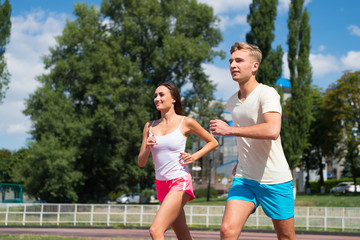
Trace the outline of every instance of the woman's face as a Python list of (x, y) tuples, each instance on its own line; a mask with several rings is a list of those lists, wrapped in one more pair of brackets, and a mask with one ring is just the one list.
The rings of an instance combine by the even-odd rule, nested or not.
[(154, 102), (157, 109), (159, 111), (168, 109), (174, 106), (175, 100), (173, 99), (169, 89), (167, 87), (163, 86), (159, 86), (156, 90), (154, 96)]

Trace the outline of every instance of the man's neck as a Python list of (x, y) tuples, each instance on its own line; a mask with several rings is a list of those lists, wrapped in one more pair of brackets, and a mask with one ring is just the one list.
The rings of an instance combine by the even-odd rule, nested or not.
[(244, 100), (248, 97), (251, 93), (259, 84), (256, 80), (254, 76), (253, 78), (249, 79), (250, 80), (244, 83), (239, 83), (239, 87), (240, 89), (238, 95), (239, 99), (243, 101)]

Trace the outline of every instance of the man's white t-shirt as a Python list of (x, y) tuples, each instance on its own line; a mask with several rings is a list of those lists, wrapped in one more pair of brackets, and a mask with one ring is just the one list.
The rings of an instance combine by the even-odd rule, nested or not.
[[(236, 137), (237, 141), (238, 155), (238, 163), (235, 177), (239, 177), (254, 180), (262, 184), (274, 184), (283, 183), (292, 180), (291, 172), (282, 148), (280, 136), (275, 140), (266, 140), (240, 137)], [(227, 108), (230, 110), (234, 126), (235, 127), (239, 127), (250, 126), (264, 122), (264, 113), (269, 112), (277, 112), (281, 115), (282, 111), (280, 101), (280, 97), (274, 88), (261, 84), (259, 84), (243, 102), (238, 99), (238, 91), (228, 99)]]

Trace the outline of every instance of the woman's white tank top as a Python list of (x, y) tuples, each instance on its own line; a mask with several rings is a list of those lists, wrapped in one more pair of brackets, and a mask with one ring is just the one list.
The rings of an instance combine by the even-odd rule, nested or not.
[[(179, 161), (181, 156), (180, 152), (184, 152), (187, 138), (184, 136), (180, 130), (180, 127), (185, 117), (183, 117), (180, 124), (176, 130), (168, 134), (160, 136), (154, 136), (156, 139), (158, 145), (152, 146), (151, 151), (155, 167), (156, 179), (159, 180), (164, 181), (182, 177), (188, 174), (189, 172), (186, 166), (182, 166)], [(153, 125), (155, 121), (153, 121), (149, 131), (149, 136), (153, 136), (151, 130)]]

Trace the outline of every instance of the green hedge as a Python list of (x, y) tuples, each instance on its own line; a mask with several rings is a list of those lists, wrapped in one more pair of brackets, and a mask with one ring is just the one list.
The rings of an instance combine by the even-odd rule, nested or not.
[[(198, 188), (200, 189), (196, 190), (195, 194), (196, 198), (201, 198), (205, 197), (206, 199), (208, 190), (207, 188)], [(210, 198), (216, 198), (218, 196), (218, 192), (216, 191), (214, 187), (210, 187)]]
[[(351, 178), (344, 178), (342, 179), (334, 179), (325, 181), (325, 189), (326, 193), (329, 193), (331, 188), (337, 185), (338, 183), (343, 182), (353, 182), (353, 179)], [(318, 194), (321, 192), (320, 189), (320, 185), (318, 181), (310, 181), (310, 186), (312, 195), (313, 194)], [(360, 178), (357, 178), (356, 181), (359, 186), (360, 184)]]

